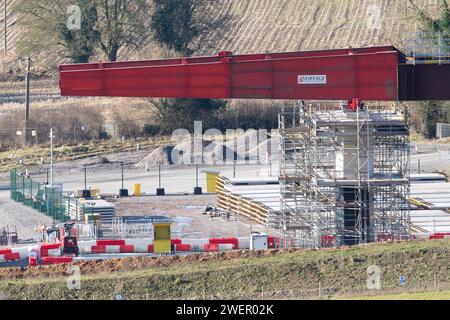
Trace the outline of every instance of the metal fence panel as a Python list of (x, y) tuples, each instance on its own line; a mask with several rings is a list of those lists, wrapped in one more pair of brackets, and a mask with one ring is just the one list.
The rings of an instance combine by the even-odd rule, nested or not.
[(450, 137), (450, 124), (438, 123), (437, 122), (436, 129), (436, 138), (439, 139)]
[(29, 177), (22, 173), (18, 173), (15, 169), (10, 171), (10, 195), (11, 199), (22, 204), (30, 207), (50, 217), (55, 221), (65, 222), (70, 219), (66, 214), (62, 189), (62, 186), (48, 186), (33, 180)]

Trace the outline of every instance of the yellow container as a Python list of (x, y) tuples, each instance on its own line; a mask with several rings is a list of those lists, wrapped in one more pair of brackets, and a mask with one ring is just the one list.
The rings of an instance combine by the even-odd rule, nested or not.
[(171, 233), (170, 226), (172, 226), (168, 223), (163, 223), (159, 224), (154, 224), (154, 253), (157, 254), (170, 254), (171, 252)]
[(135, 184), (134, 187), (134, 196), (137, 197), (141, 196), (141, 184)]
[(204, 171), (206, 174), (206, 192), (209, 193), (216, 193), (217, 191), (217, 181), (219, 177), (220, 172), (216, 171)]

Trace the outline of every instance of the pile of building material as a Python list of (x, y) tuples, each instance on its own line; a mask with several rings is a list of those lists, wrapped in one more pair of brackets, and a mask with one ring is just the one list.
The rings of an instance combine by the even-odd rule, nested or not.
[(420, 174), (411, 174), (411, 188), (410, 197), (411, 209), (410, 214), (412, 234), (419, 238), (427, 238), (431, 235), (438, 233), (450, 233), (450, 186), (445, 175), (438, 173), (424, 173)]
[(245, 217), (267, 226), (271, 227), (275, 227), (279, 225), (280, 200), (280, 190), (277, 178), (249, 179), (245, 180), (235, 179), (230, 179), (220, 176), (217, 183), (218, 189), (218, 207), (221, 209), (236, 215)]
[(104, 200), (97, 200), (70, 198), (68, 198), (65, 204), (66, 206), (66, 214), (69, 215), (72, 220), (83, 221), (90, 221), (95, 215), (99, 215), (102, 222), (110, 222), (115, 215), (115, 206), (111, 203)]
[[(235, 215), (248, 218), (266, 226), (277, 228), (280, 222), (280, 185), (277, 178), (243, 179), (233, 179), (222, 176), (220, 176), (217, 182), (218, 192), (217, 196), (219, 208)], [(410, 178), (411, 184), (410, 208), (411, 228), (412, 234), (419, 238), (422, 235), (428, 237), (428, 235), (441, 232), (450, 232), (450, 186), (445, 175), (438, 173), (424, 173), (420, 174), (412, 174)]]
[(418, 234), (426, 234), (426, 235), (438, 233), (446, 233), (450, 232), (450, 213), (446, 212), (442, 210), (413, 210), (410, 212), (411, 222), (411, 226), (413, 233)]
[(411, 204), (415, 205), (417, 208), (425, 210), (445, 210), (450, 212), (450, 183), (444, 182), (421, 182), (417, 183), (411, 183), (411, 189), (410, 198)]
[(415, 174), (411, 174), (410, 177), (410, 182), (413, 183), (426, 182), (424, 183), (439, 182), (445, 182), (447, 181), (447, 177), (443, 174), (439, 173), (417, 173)]

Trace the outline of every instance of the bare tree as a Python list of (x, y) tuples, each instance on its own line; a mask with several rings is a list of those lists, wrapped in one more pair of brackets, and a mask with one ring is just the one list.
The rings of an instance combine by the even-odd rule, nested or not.
[(439, 34), (445, 37), (450, 37), (450, 8), (449, 4), (447, 0), (441, 0), (439, 7), (439, 17), (436, 18), (434, 17), (423, 9), (418, 7), (413, 0), (408, 0), (408, 2), (414, 9), (417, 15), (423, 26), (424, 30), (429, 32), (433, 34)]
[[(203, 48), (207, 48), (213, 46), (218, 39), (224, 37), (231, 17), (228, 14), (212, 16), (212, 8), (218, 5), (216, 0), (153, 0), (154, 4), (154, 9), (152, 15), (152, 22), (151, 24), (155, 40), (158, 44), (178, 53), (188, 56)], [(223, 32), (218, 31), (223, 30)]]
[[(73, 62), (88, 62), (90, 58), (102, 51), (110, 61), (116, 61), (121, 49), (126, 48), (133, 50), (142, 49), (151, 37), (149, 12), (150, 4), (147, 0), (75, 0), (71, 2), (64, 0), (42, 0), (36, 1), (20, 0), (14, 8), (20, 17), (18, 21), (24, 34), (19, 40), (19, 49), (23, 55), (40, 56), (44, 61), (47, 57), (50, 63), (59, 61), (63, 58), (68, 58)], [(76, 5), (81, 10), (81, 29), (70, 29), (67, 24), (69, 16), (68, 9), (70, 5)]]
[(13, 9), (20, 16), (17, 20), (22, 30), (22, 35), (19, 40), (19, 53), (29, 56), (39, 57), (43, 59), (53, 60), (57, 57), (69, 58), (73, 62), (79, 63), (88, 62), (89, 58), (95, 54), (97, 38), (97, 33), (94, 29), (97, 19), (96, 5), (88, 0), (78, 0), (71, 2), (80, 9), (82, 23), (80, 30), (71, 30), (67, 25), (68, 16), (67, 15), (68, 6), (67, 1), (61, 0), (51, 0), (29, 1), (22, 0), (17, 2)]
[(116, 61), (120, 50), (125, 47), (132, 50), (141, 49), (144, 45), (148, 43), (150, 36), (150, 18), (148, 13), (150, 9), (149, 4), (146, 0), (97, 0), (97, 4), (99, 13), (99, 18), (97, 27), (100, 33), (100, 47), (110, 61)]

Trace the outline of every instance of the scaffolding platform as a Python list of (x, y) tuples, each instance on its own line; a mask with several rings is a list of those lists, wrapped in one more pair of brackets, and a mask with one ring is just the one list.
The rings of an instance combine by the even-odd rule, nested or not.
[[(408, 197), (410, 188), (409, 169), (409, 127), (407, 110), (402, 110), (395, 104), (391, 106), (365, 106), (360, 109), (352, 110), (336, 102), (325, 102), (308, 105), (304, 102), (298, 102), (293, 105), (284, 107), (279, 118), (280, 142), (280, 187), (281, 193), (280, 228), (301, 247), (324, 247), (324, 239), (333, 239), (334, 245), (349, 245), (370, 242), (385, 237), (400, 239), (410, 235), (410, 222)], [(330, 241), (325, 242), (329, 247)]]

